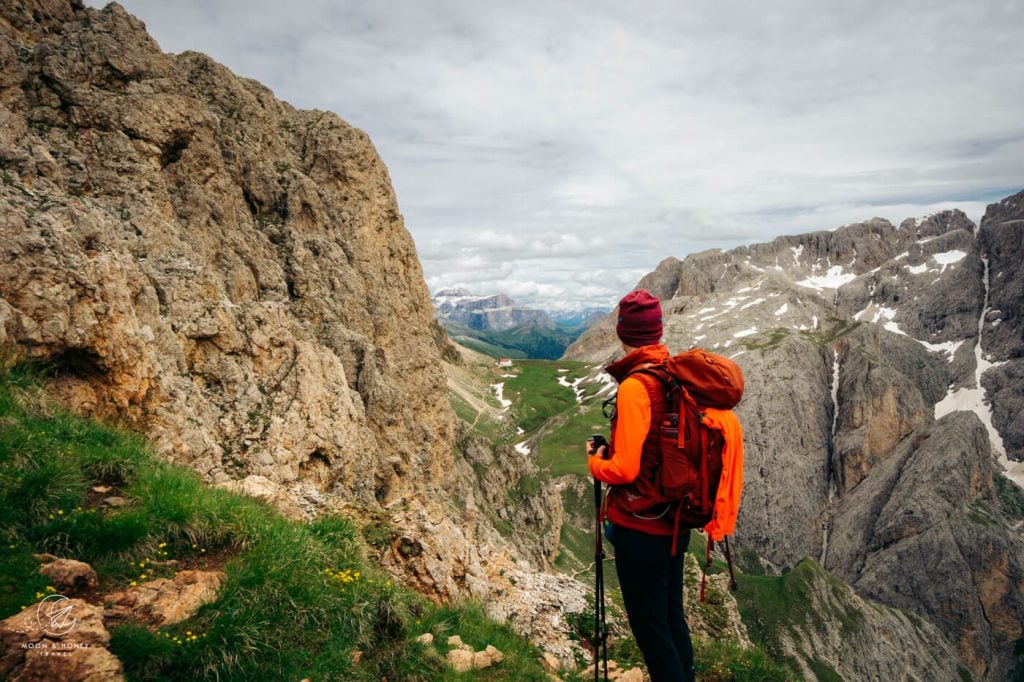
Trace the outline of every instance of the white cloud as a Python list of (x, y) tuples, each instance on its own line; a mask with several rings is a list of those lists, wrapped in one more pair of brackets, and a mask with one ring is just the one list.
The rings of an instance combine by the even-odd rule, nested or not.
[(666, 256), (771, 239), (780, 234), (830, 228), (876, 216), (894, 221), (956, 205), (978, 220), (986, 204), (1022, 187), (1024, 128), (1019, 115), (1024, 99), (1024, 4), (991, 0), (948, 4), (925, 1), (828, 3), (783, 0), (758, 8), (739, 3), (620, 2), (526, 3), (399, 0), (386, 3), (320, 0), (281, 3), (264, 0), (122, 0), (128, 10), (140, 16), (166, 51), (203, 50), (241, 75), (259, 79), (296, 106), (332, 110), (370, 134), (391, 172), (406, 223), (415, 238), (431, 287), (464, 281), (481, 294), (502, 291), (534, 301), (614, 301)]

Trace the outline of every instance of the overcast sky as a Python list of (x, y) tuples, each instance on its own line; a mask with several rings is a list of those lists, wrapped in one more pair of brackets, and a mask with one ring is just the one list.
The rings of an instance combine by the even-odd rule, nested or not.
[(770, 2), (693, 1), (419, 0), (368, 2), (336, 0), (122, 0), (123, 6), (142, 19), (165, 52), (203, 51), (242, 76), (258, 79), (296, 107), (329, 109), (370, 135), (391, 173), (404, 219), (416, 242), (430, 289), (460, 285), (480, 294), (504, 292), (524, 303), (553, 307), (587, 304), (611, 305), (665, 257), (770, 240), (779, 235), (826, 229), (876, 216), (894, 221), (956, 206), (978, 221), (986, 204), (1024, 188), (1024, 4), (1016, 0), (852, 2), (777, 0)]

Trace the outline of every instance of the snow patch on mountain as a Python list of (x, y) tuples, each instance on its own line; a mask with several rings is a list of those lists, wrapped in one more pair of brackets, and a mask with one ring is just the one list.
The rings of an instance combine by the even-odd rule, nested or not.
[(814, 289), (820, 291), (826, 289), (837, 289), (843, 285), (849, 283), (858, 277), (855, 273), (848, 273), (843, 270), (842, 266), (836, 265), (829, 268), (824, 275), (816, 276), (812, 276), (795, 283), (799, 286)]
[(503, 394), (504, 388), (504, 382), (499, 382), (490, 386), (494, 391), (498, 400), (501, 405), (503, 410), (508, 408), (512, 405), (512, 401), (505, 399)]
[(563, 386), (568, 388), (574, 392), (575, 398), (577, 403), (581, 403), (583, 400), (584, 390), (579, 387), (585, 377), (580, 377), (571, 382), (568, 381), (565, 376), (558, 376), (558, 383)]
[(989, 311), (989, 281), (988, 260), (983, 257), (984, 273), (983, 281), (985, 290), (983, 307), (978, 323), (978, 332), (974, 346), (975, 364), (974, 386), (955, 389), (951, 386), (945, 398), (935, 405), (935, 418), (938, 419), (945, 415), (958, 410), (972, 411), (978, 416), (988, 432), (991, 445), (1006, 473), (1007, 477), (1018, 485), (1024, 488), (1024, 462), (1008, 460), (1004, 443), (1001, 436), (993, 423), (991, 406), (986, 399), (981, 379), (985, 371), (1001, 363), (994, 363), (985, 358), (982, 348), (982, 336), (985, 318)]
[(953, 250), (937, 254), (933, 254), (931, 258), (937, 263), (942, 266), (940, 272), (944, 272), (947, 267), (956, 263), (962, 260), (967, 256), (966, 252), (959, 250)]

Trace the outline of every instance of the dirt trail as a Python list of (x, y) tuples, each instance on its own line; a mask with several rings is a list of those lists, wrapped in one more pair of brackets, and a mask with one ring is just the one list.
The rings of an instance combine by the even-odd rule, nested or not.
[(476, 412), (476, 416), (471, 426), (474, 426), (481, 415), (486, 414), (495, 418), (500, 412), (500, 408), (485, 399), (491, 395), (491, 387), (480, 379), (480, 371), (472, 371), (469, 367), (446, 363), (445, 367), (447, 375), (447, 387)]

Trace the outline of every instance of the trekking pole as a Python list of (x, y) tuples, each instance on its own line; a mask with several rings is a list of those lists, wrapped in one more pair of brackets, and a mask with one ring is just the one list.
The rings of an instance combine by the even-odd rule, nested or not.
[[(599, 682), (599, 655), (603, 658), (604, 679), (608, 681), (607, 631), (605, 605), (603, 562), (605, 556), (602, 537), (603, 532), (601, 514), (602, 499), (601, 482), (595, 478), (594, 483), (595, 517), (596, 522), (595, 531), (595, 621), (593, 642), (594, 650), (594, 676), (595, 682)], [(607, 442), (601, 435), (593, 435), (590, 440), (591, 444), (590, 454), (596, 453), (599, 448), (603, 446), (607, 448)]]

